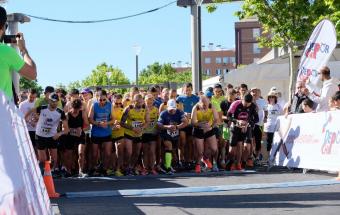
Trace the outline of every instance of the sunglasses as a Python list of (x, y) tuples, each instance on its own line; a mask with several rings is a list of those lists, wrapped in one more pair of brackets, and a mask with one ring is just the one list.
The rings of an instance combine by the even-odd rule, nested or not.
[(99, 99), (100, 102), (104, 102), (108, 99)]

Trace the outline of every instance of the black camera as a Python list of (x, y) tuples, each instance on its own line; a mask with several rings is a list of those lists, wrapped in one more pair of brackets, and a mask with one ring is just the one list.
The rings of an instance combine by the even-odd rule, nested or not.
[(17, 43), (16, 37), (17, 39), (18, 37), (19, 39), (20, 35), (4, 35), (3, 38), (3, 42), (8, 44), (9, 43), (10, 43), (12, 44)]

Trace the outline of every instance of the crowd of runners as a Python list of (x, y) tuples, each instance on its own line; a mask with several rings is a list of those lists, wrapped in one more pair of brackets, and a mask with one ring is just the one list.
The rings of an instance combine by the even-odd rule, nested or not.
[[(192, 84), (188, 83), (183, 86), (181, 95), (177, 95), (177, 90), (164, 88), (155, 85), (146, 90), (140, 90), (136, 87), (131, 88), (130, 92), (123, 95), (98, 88), (93, 92), (88, 88), (81, 90), (73, 89), (68, 93), (62, 89), (55, 90), (50, 86), (46, 87), (43, 97), (37, 98), (36, 90), (31, 90), (26, 94), (27, 98), (19, 104), (19, 109), (24, 113), (32, 143), (34, 148), (42, 171), (45, 160), (51, 160), (53, 177), (67, 177), (108, 176), (173, 174), (182, 171), (193, 171), (199, 174), (204, 171), (231, 171), (252, 168), (261, 162), (265, 163), (263, 156), (263, 151), (270, 152), (277, 121), (277, 117), (284, 114), (295, 113), (314, 112), (318, 105), (310, 99), (311, 95), (306, 93), (304, 83), (297, 82), (297, 90), (292, 103), (286, 103), (274, 86), (264, 96), (259, 88), (254, 87), (249, 89), (245, 83), (235, 87), (230, 84), (225, 87), (220, 84), (215, 85), (204, 92), (193, 94)], [(328, 110), (340, 110), (340, 94), (338, 90), (329, 100)], [(262, 151), (261, 146), (266, 147)]]

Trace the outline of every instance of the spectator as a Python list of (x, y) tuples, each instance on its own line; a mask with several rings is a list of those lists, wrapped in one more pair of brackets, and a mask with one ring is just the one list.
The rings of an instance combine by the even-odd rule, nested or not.
[(313, 103), (314, 105), (313, 101), (307, 98), (306, 99), (302, 101), (302, 108), (304, 112), (305, 113), (309, 113), (313, 112)]
[(332, 95), (333, 96), (338, 90), (337, 81), (335, 78), (331, 78), (330, 73), (330, 69), (326, 66), (325, 66), (320, 69), (318, 73), (321, 77), (321, 82), (322, 80), (323, 84), (320, 95), (314, 92), (308, 92), (307, 88), (306, 90), (306, 94), (307, 92), (310, 99), (318, 104), (316, 110), (318, 112), (324, 111), (328, 111), (329, 109), (328, 102)]

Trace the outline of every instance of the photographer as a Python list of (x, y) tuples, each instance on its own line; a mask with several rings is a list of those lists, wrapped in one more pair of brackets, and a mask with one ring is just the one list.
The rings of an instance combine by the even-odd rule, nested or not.
[[(22, 60), (16, 50), (9, 46), (3, 43), (0, 43), (0, 56), (1, 60), (0, 65), (0, 77), (1, 75), (0, 83), (0, 91), (3, 91), (7, 97), (7, 98), (11, 99), (13, 98), (12, 85), (12, 71), (16, 71), (22, 76), (28, 79), (32, 80), (36, 79), (36, 66), (34, 62), (29, 55), (25, 45), (25, 42), (22, 33), (19, 33), (15, 36), (16, 40), (16, 44), (18, 47), (23, 58)], [(7, 14), (5, 9), (0, 6), (0, 41), (4, 40), (6, 36), (5, 33), (8, 26), (7, 21)]]

